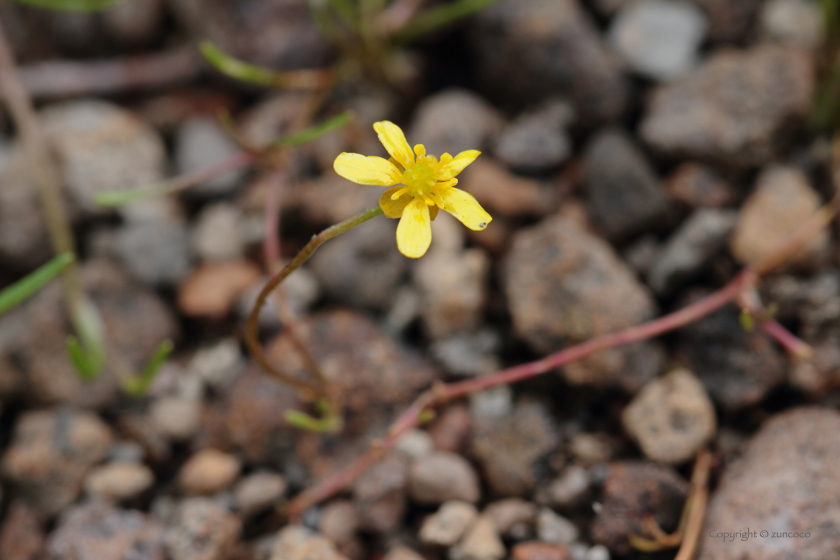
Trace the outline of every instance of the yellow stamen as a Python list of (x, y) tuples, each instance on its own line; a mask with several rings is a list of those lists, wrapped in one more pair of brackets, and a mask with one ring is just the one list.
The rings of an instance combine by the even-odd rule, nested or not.
[(396, 200), (405, 194), (410, 190), (410, 187), (402, 187), (404, 188), (400, 189), (393, 194), (391, 196), (391, 200)]

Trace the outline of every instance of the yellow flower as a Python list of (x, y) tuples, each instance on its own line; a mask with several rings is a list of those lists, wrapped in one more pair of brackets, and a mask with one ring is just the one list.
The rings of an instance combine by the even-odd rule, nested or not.
[(483, 230), (492, 219), (473, 196), (453, 186), (459, 182), (455, 177), (481, 154), (476, 150), (464, 151), (454, 157), (447, 153), (443, 154), (439, 161), (435, 156), (427, 155), (423, 144), (418, 144), (412, 150), (400, 128), (389, 121), (381, 121), (372, 126), (391, 157), (389, 160), (375, 156), (366, 156), (346, 152), (339, 155), (334, 162), (334, 169), (341, 176), (359, 184), (391, 187), (382, 194), (379, 201), (380, 206), (386, 216), (400, 219), (396, 234), (398, 248), (406, 257), (419, 258), (425, 254), (431, 242), (431, 221), (435, 219), (440, 208), (448, 212), (472, 230)]

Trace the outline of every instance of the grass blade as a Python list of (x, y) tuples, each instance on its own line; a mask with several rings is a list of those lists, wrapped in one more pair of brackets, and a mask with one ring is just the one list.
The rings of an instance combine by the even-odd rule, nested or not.
[(8, 287), (0, 292), (0, 315), (21, 303), (32, 295), (56, 277), (76, 259), (72, 253), (65, 253), (56, 257), (19, 281)]
[(91, 12), (105, 10), (119, 3), (122, 0), (13, 0), (17, 3), (34, 7), (54, 10), (80, 12)]

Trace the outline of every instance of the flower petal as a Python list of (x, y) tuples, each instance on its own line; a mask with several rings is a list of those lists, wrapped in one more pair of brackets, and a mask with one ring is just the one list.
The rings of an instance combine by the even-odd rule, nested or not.
[(437, 216), (439, 211), (439, 207), (437, 206), (430, 206), (429, 208), (430, 214), (430, 218), (433, 222), (435, 220)]
[(402, 130), (397, 126), (389, 121), (383, 121), (374, 123), (373, 128), (377, 133), (379, 139), (390, 155), (403, 165), (406, 169), (412, 166), (415, 162), (414, 152), (408, 143)]
[(439, 180), (443, 181), (455, 177), (476, 159), (481, 153), (479, 150), (468, 150), (458, 154), (452, 161), (442, 166)]
[(377, 156), (365, 156), (358, 154), (345, 152), (340, 154), (334, 162), (334, 169), (341, 176), (353, 182), (366, 185), (391, 186), (400, 181), (402, 175), (396, 167), (389, 161)]
[(470, 229), (478, 231), (482, 230), (492, 221), (492, 217), (484, 210), (472, 195), (460, 189), (452, 187), (437, 194), (443, 203), (443, 209), (455, 217)]
[(410, 258), (420, 258), (425, 254), (431, 242), (431, 225), (429, 207), (419, 198), (414, 198), (405, 208), (397, 228), (396, 235), (398, 247), (402, 254)]
[(390, 218), (397, 218), (401, 217), (405, 208), (411, 200), (410, 196), (406, 195), (401, 196), (395, 200), (390, 199), (392, 195), (404, 187), (401, 185), (397, 185), (385, 191), (380, 197), (379, 204), (385, 215)]

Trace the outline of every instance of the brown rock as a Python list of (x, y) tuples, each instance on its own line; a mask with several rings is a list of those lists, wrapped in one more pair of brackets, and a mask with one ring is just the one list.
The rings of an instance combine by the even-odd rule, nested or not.
[(348, 560), (345, 556), (339, 553), (331, 542), (322, 536), (302, 526), (290, 525), (280, 531), (271, 555), (270, 560)]
[(187, 494), (200, 495), (214, 494), (230, 487), (238, 477), (241, 470), (241, 463), (235, 456), (213, 449), (203, 449), (195, 454), (182, 466), (178, 476), (179, 484)]
[(628, 541), (629, 535), (646, 536), (647, 532), (644, 522), (644, 517), (650, 514), (663, 530), (669, 532), (674, 529), (679, 518), (690, 486), (673, 471), (648, 463), (632, 461), (610, 463), (604, 483), (602, 505), (592, 525), (591, 531), (593, 539), (597, 542), (605, 545), (616, 554), (627, 554), (632, 550)]
[(390, 550), (383, 560), (425, 560), (423, 556), (412, 550), (405, 547), (399, 546)]
[(138, 496), (150, 488), (154, 483), (155, 478), (152, 470), (143, 464), (137, 463), (109, 463), (93, 469), (87, 476), (84, 482), (85, 491), (91, 495), (114, 501), (128, 500)]
[(353, 503), (347, 500), (335, 500), (325, 505), (321, 513), (319, 521), (319, 531), (330, 540), (340, 546), (351, 541), (355, 537), (359, 527), (358, 511)]
[(489, 213), (495, 217), (499, 215), (507, 217), (534, 216), (547, 215), (556, 205), (556, 201), (552, 200), (550, 193), (535, 180), (514, 175), (488, 157), (480, 157), (459, 176), (459, 187), (473, 195)]
[(531, 541), (517, 544), (511, 549), (512, 560), (572, 560), (572, 554), (564, 547), (538, 541)]
[(548, 504), (555, 508), (573, 508), (582, 505), (590, 494), (591, 480), (591, 476), (588, 470), (580, 465), (572, 464), (565, 468), (560, 475), (560, 476), (549, 483), (545, 490), (545, 496)]
[(741, 43), (748, 35), (753, 28), (761, 5), (760, 0), (691, 0), (706, 10), (709, 23), (709, 35), (712, 42), (729, 43)]
[(42, 524), (41, 517), (35, 509), (20, 501), (14, 501), (9, 507), (0, 531), (0, 558), (16, 560), (37, 560), (42, 557), (45, 541), (45, 536)]
[(484, 517), (480, 517), (469, 530), (460, 543), (451, 549), (450, 556), (453, 560), (500, 560), (506, 556), (506, 550), (492, 521)]
[(443, 503), (451, 500), (460, 500), (472, 503), (477, 502), (480, 497), (480, 489), (477, 475), (471, 465), (461, 456), (454, 453), (442, 452), (437, 452), (429, 456), (414, 462), (410, 468), (409, 489), (411, 497), (417, 503), (434, 505)]
[(434, 448), (439, 451), (446, 451), (457, 452), (462, 449), (471, 431), (471, 417), (468, 408), (461, 404), (453, 404), (442, 411), (429, 429), (429, 434), (433, 441)]
[(178, 297), (178, 306), (185, 315), (195, 317), (221, 318), (229, 314), (233, 309), (238, 298), (248, 290), (261, 276), (259, 268), (249, 261), (231, 261), (219, 263), (206, 264), (195, 270), (185, 282), (180, 287)]
[(242, 527), (241, 520), (235, 515), (230, 513), (211, 498), (188, 498), (179, 505), (173, 525), (167, 530), (165, 538), (166, 550), (171, 560), (225, 560), (238, 542)]
[[(802, 560), (821, 560), (835, 556), (840, 544), (840, 495), (840, 471), (836, 467), (840, 451), (840, 443), (836, 436), (840, 428), (840, 414), (835, 410), (817, 407), (796, 409), (775, 416), (751, 439), (741, 459), (726, 468), (720, 485), (710, 501), (700, 546), (699, 560), (781, 560), (787, 558)], [(756, 535), (723, 538), (722, 532), (734, 533), (740, 530), (758, 531)]]
[(537, 512), (537, 505), (518, 498), (507, 498), (488, 504), (482, 515), (492, 520), (500, 535), (517, 539), (533, 536)]
[[(744, 265), (754, 265), (776, 253), (817, 211), (821, 205), (820, 197), (811, 187), (806, 176), (796, 168), (786, 167), (773, 167), (764, 171), (758, 178), (756, 189), (743, 205), (735, 232), (731, 241), (732, 255)], [(791, 262), (791, 266), (814, 268), (828, 257), (830, 238), (828, 232), (823, 230), (809, 241)]]
[(268, 509), (279, 502), (286, 493), (287, 483), (281, 475), (270, 472), (256, 472), (245, 477), (237, 484), (234, 493), (234, 499), (237, 508), (245, 517)]
[(455, 545), (462, 537), (479, 514), (474, 506), (466, 502), (458, 501), (448, 501), (443, 504), (435, 514), (429, 516), (424, 520), (419, 533), (419, 538), (422, 543), (447, 547)]
[(361, 475), (354, 485), (354, 503), (359, 515), (359, 524), (364, 529), (381, 533), (389, 533), (401, 524), (407, 503), (406, 489), (408, 481), (408, 460), (404, 457), (394, 454), (374, 465)]
[(670, 175), (665, 184), (665, 188), (672, 198), (694, 208), (715, 208), (725, 206), (733, 201), (734, 195), (733, 187), (718, 175), (712, 168), (699, 163), (690, 162), (679, 165), (675, 171)]

